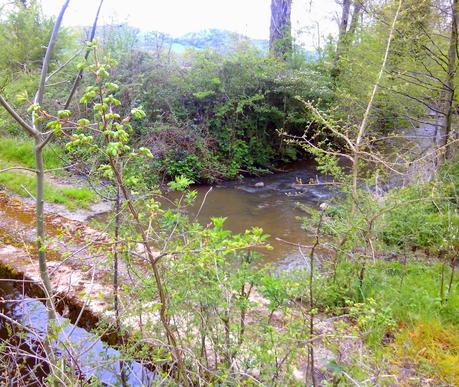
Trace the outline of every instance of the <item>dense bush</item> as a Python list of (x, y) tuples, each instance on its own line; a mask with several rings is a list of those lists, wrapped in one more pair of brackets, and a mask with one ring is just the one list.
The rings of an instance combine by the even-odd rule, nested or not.
[(150, 147), (155, 156), (161, 160), (162, 170), (169, 176), (183, 174), (197, 181), (234, 178), (243, 173), (256, 174), (261, 169), (269, 168), (273, 162), (293, 160), (296, 156), (296, 149), (287, 147), (276, 130), (283, 128), (294, 134), (302, 134), (310, 119), (296, 100), (296, 96), (322, 104), (329, 103), (331, 96), (328, 77), (315, 62), (299, 61), (297, 57), (294, 63), (284, 63), (264, 55), (245, 41), (225, 55), (211, 50), (190, 50), (178, 57), (166, 52), (150, 53), (135, 51), (121, 61), (115, 72), (120, 83), (127, 85), (121, 92), (124, 100), (142, 105), (147, 115), (146, 121), (136, 128), (135, 136), (138, 141)]
[(437, 180), (423, 184), (411, 185), (407, 187), (393, 190), (387, 195), (386, 207), (394, 209), (388, 212), (383, 219), (382, 239), (388, 244), (394, 246), (409, 246), (415, 248), (425, 248), (437, 253), (458, 249), (459, 223), (458, 209), (459, 171), (457, 160), (442, 166)]

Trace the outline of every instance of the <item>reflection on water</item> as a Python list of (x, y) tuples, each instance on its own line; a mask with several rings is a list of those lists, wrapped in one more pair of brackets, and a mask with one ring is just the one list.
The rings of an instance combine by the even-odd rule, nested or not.
[[(269, 241), (274, 250), (264, 252), (264, 262), (275, 262), (279, 267), (305, 266), (297, 247), (275, 240), (279, 238), (294, 243), (308, 244), (311, 238), (302, 228), (296, 217), (306, 215), (298, 209), (297, 203), (315, 207), (323, 201), (328, 199), (337, 192), (328, 185), (316, 185), (305, 188), (298, 189), (297, 181), (307, 183), (311, 180), (325, 182), (325, 179), (318, 177), (312, 162), (301, 161), (293, 165), (289, 171), (260, 178), (248, 178), (240, 182), (232, 182), (214, 187), (208, 195), (199, 215), (198, 219), (200, 223), (205, 224), (209, 223), (211, 217), (227, 217), (226, 227), (235, 232), (241, 232), (253, 226), (261, 227), (271, 237)], [(210, 187), (200, 186), (195, 188), (198, 192), (197, 202), (191, 212), (196, 214), (201, 206), (204, 196)]]
[[(122, 354), (101, 341), (97, 336), (72, 324), (67, 320), (59, 316), (59, 326), (63, 327), (53, 345), (58, 349), (58, 356), (64, 358), (69, 365), (76, 360), (78, 367), (84, 379), (97, 379), (101, 381), (107, 386), (121, 386), (122, 368), (126, 385), (131, 386), (153, 386), (154, 374), (139, 363), (134, 361), (124, 360)], [(4, 314), (33, 331), (34, 332), (21, 332), (21, 341), (29, 347), (37, 347), (36, 343), (40, 343), (45, 334), (48, 320), (46, 308), (43, 304), (35, 299), (25, 296), (17, 290), (4, 282), (0, 282), (0, 297), (8, 302), (0, 302), (0, 312)], [(10, 340), (14, 337), (6, 326), (6, 322), (0, 315), (0, 340)], [(19, 333), (18, 326), (13, 324), (14, 333)]]

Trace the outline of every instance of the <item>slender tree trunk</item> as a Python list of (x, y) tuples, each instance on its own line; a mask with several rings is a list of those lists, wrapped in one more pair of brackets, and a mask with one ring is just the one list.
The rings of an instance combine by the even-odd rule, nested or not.
[(309, 337), (310, 341), (308, 344), (308, 365), (306, 375), (306, 383), (312, 382), (312, 386), (316, 387), (318, 385), (316, 376), (315, 375), (315, 366), (314, 343), (313, 339), (314, 337), (314, 319), (315, 315), (314, 310), (315, 306), (314, 297), (314, 273), (315, 267), (314, 263), (315, 257), (315, 249), (319, 246), (321, 229), (324, 217), (324, 212), (326, 208), (321, 205), (321, 209), (319, 221), (316, 228), (314, 245), (312, 246), (309, 257), (309, 315)]
[(271, 12), (270, 35), (269, 45), (271, 54), (281, 59), (287, 59), (292, 49), (291, 22), (291, 8), (292, 0), (271, 0)]
[(37, 245), (40, 275), (45, 291), (45, 296), (47, 300), (48, 318), (50, 321), (55, 319), (56, 315), (53, 300), (53, 292), (47, 268), (46, 253), (46, 240), (44, 216), (44, 167), (42, 149), (40, 140), (36, 138), (35, 145), (36, 177), (36, 219)]
[(451, 272), (449, 281), (448, 285), (447, 298), (449, 297), (451, 292), (455, 274), (456, 261), (456, 257), (455, 257), (451, 259), (450, 264), (451, 268)]
[(394, 34), (396, 24), (402, 4), (402, 0), (399, 0), (399, 4), (392, 23), (390, 30), (383, 61), (377, 78), (372, 91), (371, 96), (358, 131), (357, 137), (354, 145), (353, 154), (352, 179), (353, 212), (355, 210), (358, 200), (358, 187), (359, 165), (361, 147), (363, 138), (365, 136), (370, 113), (373, 107), (374, 100), (379, 89), (386, 66)]
[[(41, 133), (41, 127), (35, 123), (35, 116), (33, 112), (32, 117), (32, 126), (36, 133), (35, 140), (36, 182), (36, 218), (37, 244), (40, 274), (46, 294), (48, 309), (48, 316), (49, 320), (54, 320), (56, 315), (52, 297), (53, 293), (51, 284), (48, 273), (46, 257), (46, 237), (44, 219), (44, 182), (45, 178), (44, 173), (43, 149), (48, 140)], [(43, 101), (49, 64), (57, 39), (62, 20), (70, 0), (67, 0), (63, 5), (55, 23), (48, 45), (43, 62), (39, 84), (34, 100), (34, 103), (41, 105)]]
[(117, 332), (119, 335), (121, 326), (120, 327), (119, 304), (119, 293), (118, 295), (119, 283), (118, 275), (119, 273), (119, 255), (118, 251), (119, 247), (120, 229), (121, 221), (121, 196), (119, 187), (117, 185), (117, 189), (115, 203), (115, 233), (114, 231), (115, 242), (113, 258), (113, 282), (114, 302), (114, 306), (116, 325)]
[(110, 165), (115, 177), (116, 184), (126, 201), (128, 209), (133, 218), (135, 226), (140, 235), (149, 263), (154, 275), (160, 301), (160, 308), (159, 312), (161, 322), (164, 328), (168, 342), (171, 347), (173, 357), (177, 364), (178, 378), (185, 386), (189, 385), (186, 373), (184, 361), (181, 350), (177, 345), (177, 339), (172, 327), (170, 321), (166, 290), (162, 282), (161, 274), (158, 267), (158, 263), (151, 249), (146, 232), (141, 220), (138, 212), (132, 201), (130, 194), (124, 183), (123, 178), (113, 158), (110, 157)]
[(450, 158), (452, 151), (448, 145), (451, 140), (451, 133), (452, 121), (454, 110), (455, 84), (454, 80), (457, 68), (458, 42), (458, 26), (459, 0), (452, 0), (451, 9), (451, 31), (448, 55), (448, 71), (445, 90), (445, 113), (444, 134), (445, 158)]
[(445, 297), (444, 296), (444, 290), (445, 274), (445, 270), (446, 264), (447, 263), (443, 262), (441, 269), (440, 289), (440, 294), (441, 304), (445, 303), (444, 302)]
[[(36, 124), (35, 119), (35, 114), (32, 112), (32, 128), (34, 132), (35, 147), (36, 189), (36, 242), (38, 253), (39, 267), (40, 275), (43, 285), (46, 299), (48, 318), (47, 329), (48, 333), (44, 341), (45, 350), (48, 352), (49, 360), (52, 365), (57, 365), (53, 350), (50, 344), (50, 337), (53, 332), (56, 315), (53, 299), (53, 291), (47, 267), (46, 250), (46, 235), (44, 215), (44, 185), (45, 179), (44, 172), (43, 149), (49, 140), (50, 136), (46, 137), (41, 133), (42, 129), (40, 124)], [(53, 53), (62, 21), (70, 0), (66, 0), (61, 8), (53, 28), (46, 51), (42, 66), (39, 84), (34, 100), (34, 103), (41, 105), (43, 101), (50, 60)], [(56, 382), (55, 385), (61, 385)]]

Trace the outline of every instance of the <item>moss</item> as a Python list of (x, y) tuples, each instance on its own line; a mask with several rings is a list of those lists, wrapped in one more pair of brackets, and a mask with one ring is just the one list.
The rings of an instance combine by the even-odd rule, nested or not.
[(444, 325), (437, 320), (430, 320), (420, 322), (411, 328), (404, 330), (398, 337), (393, 347), (396, 357), (402, 361), (406, 360), (410, 362), (414, 362), (415, 367), (422, 372), (452, 385), (459, 385), (459, 334), (456, 326)]

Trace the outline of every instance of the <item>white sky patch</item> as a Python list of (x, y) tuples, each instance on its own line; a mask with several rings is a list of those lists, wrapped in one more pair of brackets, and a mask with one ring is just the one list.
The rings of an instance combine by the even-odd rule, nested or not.
[[(189, 32), (195, 32), (206, 29), (215, 28), (241, 33), (252, 38), (263, 39), (269, 39), (270, 9), (270, 0), (117, 0), (105, 0), (101, 16), (101, 24), (120, 23), (126, 23), (145, 31), (160, 31), (175, 36), (179, 36)], [(322, 44), (327, 35), (337, 33), (336, 15), (339, 7), (334, 0), (293, 0), (292, 13), (292, 22), (294, 33), (305, 47), (311, 48), (317, 45), (317, 25), (318, 23)], [(99, 0), (71, 0), (64, 22), (65, 25), (91, 25), (94, 17)], [(64, 0), (42, 0), (44, 12), (49, 15), (56, 15)]]

